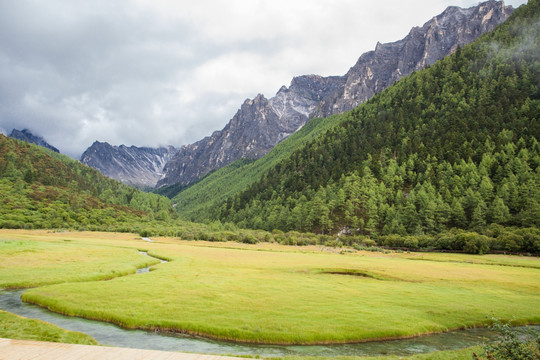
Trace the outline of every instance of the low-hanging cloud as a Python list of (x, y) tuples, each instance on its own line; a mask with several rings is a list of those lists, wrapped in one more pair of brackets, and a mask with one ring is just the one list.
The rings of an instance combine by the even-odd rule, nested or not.
[[(95, 140), (138, 146), (179, 145), (193, 142), (223, 127), (246, 99), (260, 93), (270, 97), (283, 85), (288, 85), (293, 76), (305, 74), (343, 75), (363, 52), (373, 49), (377, 41), (388, 42), (403, 38), (412, 26), (419, 26), (451, 5), (466, 7), (476, 5), (476, 1), (425, 0), (406, 2), (394, 0), (385, 2), (346, 0), (211, 1), (133, 0), (108, 1), (60, 0), (0, 0), (0, 129), (7, 132), (14, 128), (29, 128), (65, 153), (77, 157)], [(519, 5), (526, 0), (517, 0), (506, 4)]]

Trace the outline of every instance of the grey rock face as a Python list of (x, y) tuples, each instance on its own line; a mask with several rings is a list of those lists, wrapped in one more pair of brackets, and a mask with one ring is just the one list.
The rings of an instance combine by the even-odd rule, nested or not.
[(59, 150), (53, 146), (49, 144), (41, 137), (33, 134), (27, 129), (23, 129), (22, 131), (15, 129), (14, 128), (9, 136), (9, 137), (24, 141), (28, 141), (29, 143), (33, 143), (40, 146), (47, 148), (55, 152), (59, 153)]
[(106, 175), (122, 182), (126, 184), (138, 187), (154, 187), (161, 176), (163, 168), (177, 151), (173, 146), (156, 148), (118, 146), (113, 146), (105, 142), (100, 142), (96, 141), (81, 155), (81, 162), (86, 165), (94, 168)]
[(260, 94), (252, 100), (247, 99), (229, 123), (220, 131), (216, 131), (212, 135), (192, 144), (183, 146), (173, 158), (164, 168), (164, 177), (158, 181), (158, 186), (175, 184), (179, 182), (185, 185), (191, 183), (212, 170), (222, 167), (240, 158), (258, 158), (264, 155), (278, 143), (296, 131), (305, 124), (309, 117), (321, 100), (335, 91), (344, 84), (344, 77), (323, 77), (315, 75), (308, 75), (294, 78), (289, 88), (283, 86), (274, 97), (268, 100)]
[(396, 42), (383, 44), (378, 43), (374, 51), (363, 54), (345, 76), (346, 80), (345, 85), (329, 97), (323, 100), (317, 110), (313, 113), (311, 117), (324, 117), (350, 110), (362, 103), (391, 85), (402, 77), (434, 63), (438, 60), (454, 52), (457, 47), (472, 42), (481, 35), (492, 30), (499, 24), (506, 20), (513, 10), (510, 6), (506, 7), (502, 1), (489, 1), (467, 9), (462, 9), (458, 7), (449, 7), (441, 14), (435, 17), (420, 27), (414, 27), (405, 38)]
[(345, 76), (325, 77), (310, 75), (293, 78), (290, 88), (282, 87), (274, 97), (268, 100), (260, 94), (253, 100), (246, 100), (234, 117), (223, 129), (193, 144), (183, 146), (165, 167), (163, 177), (158, 181), (157, 186), (170, 185), (177, 183), (184, 185), (191, 183), (212, 170), (222, 167), (240, 158), (257, 158), (263, 156), (278, 143), (302, 127), (312, 117), (324, 117), (350, 110), (391, 85), (402, 77), (433, 63), (454, 51), (457, 47), (473, 41), (482, 34), (492, 30), (512, 13), (512, 7), (505, 7), (502, 1), (489, 1), (468, 9), (449, 7), (441, 14), (435, 17), (422, 26), (413, 28), (406, 38), (396, 42), (384, 44), (378, 43), (374, 51), (363, 54)]

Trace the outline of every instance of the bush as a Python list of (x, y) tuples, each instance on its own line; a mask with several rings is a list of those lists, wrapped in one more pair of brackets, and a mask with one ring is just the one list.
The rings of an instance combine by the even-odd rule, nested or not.
[(473, 232), (464, 232), (456, 235), (454, 241), (454, 250), (462, 250), (467, 253), (476, 254), (484, 254), (490, 251), (490, 239), (486, 236)]
[(418, 243), (418, 247), (423, 249), (430, 248), (435, 248), (436, 246), (436, 238), (430, 235), (420, 235), (414, 237), (416, 238)]
[(227, 231), (222, 233), (226, 240), (227, 241), (240, 241), (240, 239), (239, 235), (233, 232)]
[[(512, 328), (508, 323), (502, 323), (494, 318), (494, 323), (490, 328), (498, 333), (501, 337), (499, 341), (484, 345), (484, 356), (489, 360), (493, 359), (500, 360), (535, 360), (540, 358), (540, 331), (530, 328), (521, 329), (517, 328)], [(479, 356), (473, 353), (473, 359), (481, 359)]]
[(512, 232), (506, 231), (500, 235), (496, 240), (495, 245), (496, 245), (496, 249), (511, 252), (517, 252), (521, 250), (523, 246), (524, 240), (522, 236)]
[(416, 237), (412, 236), (388, 235), (384, 236), (380, 236), (379, 243), (385, 246), (392, 247), (401, 248), (414, 249), (418, 249), (418, 240)]
[(278, 240), (281, 245), (297, 245), (297, 240), (296, 236), (286, 235), (276, 237), (280, 240)]
[(328, 241), (324, 244), (327, 246), (332, 247), (339, 248), (343, 247), (343, 243), (339, 240), (337, 239), (333, 239), (335, 240)]
[(521, 252), (523, 251), (535, 254), (540, 254), (540, 229), (536, 228), (526, 228), (522, 229), (519, 229), (515, 231), (516, 234), (522, 236), (523, 239)]
[(154, 235), (154, 231), (150, 229), (144, 229), (140, 231), (139, 234), (142, 237), (149, 237)]
[(241, 241), (242, 243), (251, 244), (255, 244), (259, 241), (257, 239), (254, 235), (248, 234), (243, 234), (241, 237)]
[(204, 232), (200, 232), (195, 236), (195, 240), (197, 240), (208, 241), (209, 239), (209, 234), (208, 234)]
[(460, 232), (455, 234), (447, 233), (439, 237), (437, 241), (437, 248), (444, 250), (461, 250), (467, 253), (476, 254), (486, 254), (491, 248), (493, 239), (475, 232)]
[(373, 247), (377, 245), (377, 243), (373, 240), (369, 238), (364, 238), (361, 243), (360, 245), (362, 245), (366, 247)]
[(455, 236), (455, 234), (446, 233), (442, 234), (436, 239), (434, 248), (441, 250), (453, 250), (452, 244), (453, 244)]
[(403, 237), (403, 247), (410, 249), (417, 249), (418, 247), (418, 240), (416, 237), (410, 236), (405, 236), (407, 237)]

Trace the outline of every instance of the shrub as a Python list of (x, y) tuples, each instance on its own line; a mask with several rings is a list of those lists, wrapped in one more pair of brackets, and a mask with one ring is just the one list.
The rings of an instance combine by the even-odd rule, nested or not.
[(456, 235), (454, 241), (454, 250), (462, 250), (467, 253), (476, 254), (484, 254), (490, 251), (490, 242), (488, 237), (474, 232), (464, 232)]
[(297, 245), (297, 240), (296, 236), (287, 235), (283, 235), (278, 237), (279, 239), (279, 243), (283, 245)]
[(505, 231), (496, 239), (496, 249), (511, 252), (517, 252), (522, 250), (524, 242), (524, 238), (518, 234), (513, 232)]
[(414, 249), (418, 248), (418, 240), (416, 237), (412, 236), (388, 235), (384, 236), (380, 236), (379, 243), (385, 246), (403, 248)]
[(203, 232), (199, 232), (195, 237), (195, 241), (196, 240), (208, 241), (209, 239), (209, 235), (207, 233)]
[(149, 237), (154, 235), (154, 234), (153, 230), (148, 229), (144, 229), (140, 231), (139, 234), (142, 237)]
[(414, 249), (418, 248), (418, 240), (416, 237), (410, 236), (405, 236), (407, 237), (403, 237), (403, 247), (410, 249)]
[[(486, 359), (509, 360), (535, 360), (540, 358), (540, 331), (530, 328), (521, 329), (517, 328), (512, 328), (508, 323), (502, 323), (494, 318), (494, 323), (490, 328), (498, 333), (501, 337), (499, 341), (484, 345), (484, 355)], [(481, 359), (479, 356), (473, 353), (473, 359)]]
[(453, 249), (452, 245), (454, 241), (455, 235), (456, 234), (445, 233), (443, 234), (442, 234), (436, 239), (434, 247), (441, 250), (451, 250)]
[(251, 244), (256, 244), (258, 241), (256, 237), (254, 235), (250, 234), (243, 234), (241, 237), (241, 241), (242, 243)]
[(239, 241), (240, 239), (239, 235), (236, 233), (228, 231), (222, 233), (226, 240), (227, 241)]
[(420, 248), (435, 248), (436, 246), (436, 238), (430, 235), (420, 235), (415, 237), (417, 240), (419, 249)]
[(367, 237), (362, 240), (361, 245), (365, 246), (366, 247), (373, 247), (377, 245), (377, 243), (373, 240)]
[(540, 229), (536, 228), (525, 228), (523, 229), (519, 229), (514, 232), (519, 235), (523, 237), (522, 247), (521, 251), (524, 251), (535, 254), (540, 254)]
[(339, 240), (337, 239), (333, 239), (335, 240), (327, 241), (325, 244), (326, 246), (339, 248), (343, 247), (343, 243)]

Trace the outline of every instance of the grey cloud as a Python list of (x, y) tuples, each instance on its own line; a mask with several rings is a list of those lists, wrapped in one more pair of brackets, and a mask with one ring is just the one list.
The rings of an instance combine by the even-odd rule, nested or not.
[[(349, 0), (294, 0), (266, 2), (264, 12), (251, 4), (252, 13), (245, 13), (244, 2), (235, 0), (201, 4), (189, 1), (83, 0), (0, 0), (0, 129), (29, 128), (69, 155), (77, 157), (95, 140), (138, 146), (179, 145), (193, 142), (223, 127), (246, 98), (261, 92), (270, 97), (283, 85), (288, 85), (292, 76), (305, 74), (338, 75), (345, 73), (362, 52), (373, 49), (377, 40), (390, 41), (402, 38), (412, 26), (421, 24), (452, 3), (447, 0), (424, 0), (412, 2), (391, 1), (392, 4)], [(473, 6), (477, 1), (466, 0), (451, 4), (462, 6)], [(399, 10), (408, 5), (412, 12), (404, 18)], [(365, 16), (365, 11), (376, 11), (376, 17)]]

